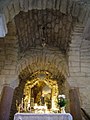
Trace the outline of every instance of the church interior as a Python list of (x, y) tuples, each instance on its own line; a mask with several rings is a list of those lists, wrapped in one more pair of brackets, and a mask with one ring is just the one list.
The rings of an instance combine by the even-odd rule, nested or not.
[(56, 113), (60, 112), (57, 103), (57, 95), (65, 95), (67, 102), (65, 109), (66, 113), (70, 113), (74, 120), (90, 120), (90, 1), (88, 0), (0, 0), (0, 120), (13, 120), (14, 116), (17, 112), (22, 113)]

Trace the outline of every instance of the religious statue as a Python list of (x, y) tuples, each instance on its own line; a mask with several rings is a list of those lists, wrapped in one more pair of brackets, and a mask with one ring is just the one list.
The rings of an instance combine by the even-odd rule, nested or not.
[(43, 105), (45, 104), (44, 95), (43, 93), (40, 98), (40, 105), (44, 106)]

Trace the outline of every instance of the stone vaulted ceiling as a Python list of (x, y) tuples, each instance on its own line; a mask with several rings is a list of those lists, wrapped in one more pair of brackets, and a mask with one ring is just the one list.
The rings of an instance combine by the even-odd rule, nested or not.
[(71, 32), (76, 19), (81, 22), (82, 22), (86, 19), (87, 15), (87, 7), (84, 5), (88, 3), (88, 0), (81, 0), (83, 1), (77, 0), (44, 0), (46, 1), (38, 0), (37, 1), (35, 0), (12, 0), (13, 1), (7, 0), (1, 0), (0, 3), (1, 3), (0, 6), (1, 6), (0, 10), (5, 16), (6, 22), (12, 21), (15, 17), (15, 25), (16, 23), (18, 41), (19, 41), (20, 52), (23, 52), (31, 47), (35, 47), (39, 46), (46, 47), (51, 47), (55, 48), (56, 47), (60, 50), (65, 53), (66, 52), (69, 50), (69, 45), (71, 41), (70, 36), (71, 36)]
[[(32, 47), (33, 42), (36, 47), (37, 44), (41, 45), (46, 46), (44, 45), (50, 46), (57, 47), (64, 52), (66, 52), (68, 49), (69, 44), (68, 41), (70, 41), (70, 35), (72, 27), (73, 21), (73, 17), (77, 19), (78, 21), (82, 22), (87, 18), (88, 14), (88, 7), (86, 6), (89, 2), (89, 0), (43, 0), (45, 1), (39, 0), (0, 0), (0, 10), (5, 16), (6, 21), (8, 24), (8, 22), (13, 20), (13, 18), (15, 18), (17, 29), (18, 34), (20, 49), (20, 51), (25, 50), (30, 47)], [(22, 46), (21, 39), (25, 44), (23, 45)], [(21, 32), (25, 31), (25, 35)], [(37, 33), (35, 34), (33, 36), (33, 33)], [(18, 26), (19, 24), (20, 23), (20, 27)], [(23, 47), (23, 46), (27, 46), (28, 47)], [(24, 11), (24, 12), (20, 12), (20, 11)], [(22, 28), (23, 26), (23, 30), (21, 30)], [(24, 26), (22, 25), (21, 24), (24, 24)], [(25, 11), (27, 13), (24, 13)], [(17, 16), (17, 17), (14, 16), (18, 15)], [(65, 45), (62, 44), (66, 43), (65, 44)], [(26, 32), (27, 29), (27, 34)], [(17, 22), (18, 20), (18, 24)], [(26, 38), (26, 42), (25, 40)], [(42, 42), (43, 40), (43, 44)]]
[[(20, 53), (24, 53), (28, 50), (30, 50), (29, 53), (31, 55), (30, 51), (33, 50), (31, 58), (33, 58), (34, 54), (34, 50), (38, 51), (40, 55), (36, 54), (35, 55), (36, 59), (31, 60), (33, 61), (33, 64), (32, 62), (31, 66), (36, 63), (39, 61), (38, 68), (40, 67), (45, 69), (45, 67), (46, 65), (49, 67), (45, 70), (49, 69), (50, 71), (50, 65), (52, 63), (57, 64), (56, 69), (58, 66), (59, 70), (56, 71), (59, 71), (60, 73), (62, 67), (58, 65), (61, 65), (61, 63), (57, 62), (58, 60), (62, 58), (57, 59), (57, 57), (60, 55), (55, 53), (58, 51), (62, 53), (67, 53), (69, 49), (70, 44), (72, 41), (72, 31), (76, 24), (74, 23), (79, 22), (82, 24), (88, 15), (89, 12), (86, 12), (88, 8), (85, 8), (85, 4), (81, 4), (84, 2), (82, 0), (82, 2), (75, 0), (43, 0), (45, 1), (39, 0), (13, 0), (9, 2), (7, 1), (5, 5), (3, 0), (3, 6), (2, 10), (0, 7), (0, 9), (5, 16), (6, 21), (8, 29), (8, 33), (4, 39), (7, 43), (9, 40), (9, 43), (12, 47), (13, 49), (13, 46), (10, 40), (10, 37), (12, 40), (12, 36), (13, 36), (17, 43), (16, 45), (18, 45), (19, 42), (19, 47), (16, 48), (20, 50), (19, 51)], [(55, 56), (54, 55), (51, 60), (50, 62), (51, 53), (47, 55), (46, 55), (45, 51), (49, 49), (47, 48), (49, 48)], [(4, 44), (5, 47), (4, 47), (2, 46), (3, 42), (0, 47), (2, 51), (5, 50), (4, 54), (7, 56), (7, 52), (6, 47), (7, 45)], [(19, 54), (20, 57), (19, 61), (22, 57), (23, 59), (23, 54)], [(9, 27), (8, 28), (8, 24), (10, 24), (10, 21), (13, 25)], [(53, 72), (54, 74), (56, 70), (55, 67), (53, 67)], [(67, 54), (65, 54), (65, 57), (67, 57)], [(14, 28), (16, 30), (13, 32)], [(36, 48), (41, 48), (39, 49), (34, 49)], [(36, 60), (36, 62), (34, 63), (34, 60)], [(43, 63), (45, 63), (46, 63), (44, 66)], [(48, 65), (46, 64), (49, 63), (51, 63)], [(43, 58), (45, 61), (43, 62)], [(49, 61), (46, 60), (47, 58)], [(55, 58), (55, 63), (54, 61)], [(11, 34), (10, 32), (11, 30)], [(42, 59), (42, 63), (41, 61)]]
[(23, 52), (26, 50), (27, 50), (32, 47), (51, 47), (56, 48), (56, 47), (60, 50), (65, 53), (67, 50), (68, 52), (70, 41), (71, 41), (70, 37), (73, 26), (75, 20), (72, 16), (63, 14), (58, 10), (53, 10), (48, 9), (44, 10), (33, 10), (26, 12), (20, 12), (15, 18), (15, 22), (17, 30), (17, 34), (20, 48), (20, 51)]
[[(42, 57), (44, 54), (44, 47), (46, 51), (49, 47), (51, 50), (51, 51), (56, 53), (57, 52), (53, 50), (58, 50), (64, 53), (66, 53), (68, 52), (70, 43), (72, 42), (71, 39), (73, 27), (75, 27), (75, 23), (78, 22), (83, 23), (83, 20), (84, 22), (86, 16), (88, 15), (87, 8), (85, 10), (85, 6), (82, 3), (82, 2), (75, 0), (44, 0), (46, 1), (38, 0), (37, 1), (35, 0), (12, 0), (11, 2), (5, 5), (4, 6), (2, 10), (5, 16), (6, 20), (7, 23), (11, 22), (15, 25), (14, 28), (16, 30), (14, 35), (9, 33), (9, 28), (14, 34), (13, 30), (13, 26), (9, 27), (8, 32), (8, 33), (5, 38), (8, 43), (8, 40), (11, 46), (10, 37), (13, 35), (18, 42), (17, 45), (19, 42), (19, 46), (17, 49), (19, 48), (19, 52), (21, 53), (25, 53), (28, 49), (29, 51), (29, 55), (32, 47), (34, 51), (36, 47), (37, 48), (39, 48), (40, 52), (39, 52), (41, 57), (40, 62), (39, 60), (40, 56), (39, 58), (37, 54), (36, 64), (38, 60), (39, 61), (40, 65), (44, 67), (43, 62), (41, 64), (41, 59), (44, 59), (44, 57)], [(45, 61), (47, 57), (49, 60), (49, 61), (45, 63), (49, 63), (50, 59), (45, 54)], [(56, 61), (58, 60), (57, 57), (54, 56), (55, 60)], [(57, 64), (58, 62), (55, 62), (55, 66)], [(48, 64), (48, 69), (50, 69), (50, 67)], [(19, 54), (18, 56), (22, 56), (23, 55)], [(54, 61), (52, 58), (51, 63)], [(7, 50), (4, 51), (6, 51), (5, 53), (6, 55)], [(32, 56), (30, 57), (33, 57), (33, 53)], [(51, 56), (49, 55), (48, 55), (49, 57)], [(36, 58), (36, 53), (35, 56)], [(9, 38), (8, 36), (9, 34)]]

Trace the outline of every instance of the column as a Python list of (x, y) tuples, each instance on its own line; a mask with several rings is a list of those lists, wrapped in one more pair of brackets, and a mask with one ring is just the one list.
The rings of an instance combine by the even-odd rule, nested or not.
[(2, 93), (2, 95), (0, 105), (0, 120), (9, 120), (10, 111), (12, 102), (13, 95), (14, 89), (12, 87), (8, 86), (4, 86)]
[(80, 103), (78, 95), (78, 88), (72, 88), (74, 89), (70, 89), (69, 93), (70, 99), (70, 111), (73, 117), (73, 120), (82, 120), (81, 110)]

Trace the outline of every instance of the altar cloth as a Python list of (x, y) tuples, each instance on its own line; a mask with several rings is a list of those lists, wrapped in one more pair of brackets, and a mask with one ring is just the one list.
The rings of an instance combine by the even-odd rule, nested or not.
[(47, 113), (49, 114), (45, 113), (43, 114), (31, 113), (16, 113), (14, 116), (14, 120), (73, 120), (72, 115), (69, 113)]

